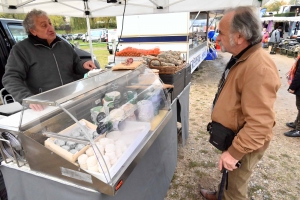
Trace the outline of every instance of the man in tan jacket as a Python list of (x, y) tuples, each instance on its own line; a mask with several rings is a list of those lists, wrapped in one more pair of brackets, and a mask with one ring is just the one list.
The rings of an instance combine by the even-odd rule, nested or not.
[[(249, 7), (236, 7), (238, 8), (228, 10), (220, 22), (219, 27), (219, 34), (217, 38), (223, 52), (228, 52), (233, 55), (226, 67), (219, 85), (218, 91), (215, 98), (211, 117), (213, 121), (217, 122), (237, 133), (231, 145), (228, 150), (223, 152), (219, 161), (219, 169), (225, 168), (229, 171), (228, 176), (228, 190), (224, 189), (223, 200), (243, 200), (247, 199), (247, 188), (249, 180), (253, 170), (260, 159), (261, 159), (273, 136), (272, 129), (275, 124), (275, 116), (273, 108), (276, 98), (276, 94), (281, 84), (279, 75), (275, 64), (270, 57), (268, 53), (261, 48), (261, 23), (257, 14)], [(213, 200), (217, 199), (217, 192), (211, 192), (201, 188), (201, 195), (206, 199)], [(240, 168), (235, 167), (238, 161), (242, 163)]]

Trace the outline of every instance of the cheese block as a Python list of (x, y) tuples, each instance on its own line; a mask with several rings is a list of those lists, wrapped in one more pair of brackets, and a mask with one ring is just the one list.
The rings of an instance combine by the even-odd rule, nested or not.
[(121, 92), (115, 91), (107, 93), (106, 92), (104, 99), (106, 101), (112, 101), (120, 99), (121, 96), (120, 93)]

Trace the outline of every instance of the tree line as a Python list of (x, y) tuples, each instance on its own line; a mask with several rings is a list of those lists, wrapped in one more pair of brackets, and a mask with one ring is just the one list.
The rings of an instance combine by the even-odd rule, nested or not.
[[(87, 29), (87, 25), (86, 20), (85, 18), (72, 17), (71, 16), (69, 21), (65, 16), (64, 16), (49, 15), (49, 17), (56, 31), (57, 30), (64, 30), (67, 32), (65, 33), (73, 32), (77, 30), (80, 30)], [(116, 17), (94, 17), (96, 18), (91, 18), (89, 19), (91, 28), (93, 29), (96, 28), (115, 28), (117, 27), (116, 22)], [(4, 18), (17, 19), (24, 20), (26, 14), (8, 13), (0, 13), (0, 18)]]
[(279, 11), (280, 6), (287, 5), (300, 5), (300, 0), (277, 0), (272, 3), (268, 4), (262, 7), (267, 8), (268, 13), (269, 12), (274, 11)]

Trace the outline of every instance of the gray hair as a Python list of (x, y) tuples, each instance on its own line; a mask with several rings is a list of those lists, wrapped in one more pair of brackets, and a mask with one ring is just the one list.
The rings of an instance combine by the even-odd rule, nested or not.
[(41, 10), (34, 9), (28, 13), (25, 18), (23, 22), (23, 25), (25, 30), (27, 34), (30, 34), (30, 29), (35, 29), (35, 25), (34, 20), (35, 17), (44, 16), (48, 16), (47, 13)]
[(230, 32), (233, 33), (237, 32), (240, 33), (251, 45), (258, 43), (262, 40), (262, 36), (261, 34), (262, 30), (262, 26), (258, 13), (255, 12), (253, 7), (248, 7), (240, 6), (242, 7), (238, 7), (227, 10), (226, 11), (225, 13), (232, 12), (234, 12), (234, 16), (232, 20), (230, 28)]

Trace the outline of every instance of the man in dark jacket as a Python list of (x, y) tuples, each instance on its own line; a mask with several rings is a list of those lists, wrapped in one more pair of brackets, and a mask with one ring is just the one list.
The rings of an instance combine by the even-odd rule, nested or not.
[[(2, 79), (2, 82), (7, 91), (13, 96), (15, 100), (21, 103), (24, 98), (52, 89), (74, 81), (74, 74), (82, 75), (95, 68), (97, 68), (92, 61), (82, 62), (71, 46), (58, 38), (51, 22), (47, 15), (44, 11), (34, 9), (28, 13), (23, 23), (23, 25), (28, 35), (28, 38), (14, 45), (10, 53), (5, 69), (5, 73)], [(44, 108), (40, 105), (34, 104), (30, 104), (30, 108), (34, 110), (41, 110)]]
[(296, 63), (296, 71), (294, 77), (291, 84), (288, 89), (288, 93), (289, 92), (296, 95), (296, 105), (298, 112), (295, 122), (290, 122), (285, 124), (289, 127), (294, 129), (290, 131), (284, 133), (285, 136), (292, 137), (300, 137), (300, 65), (299, 56)]
[(276, 54), (276, 49), (278, 45), (280, 42), (280, 33), (282, 32), (282, 28), (280, 25), (276, 30), (272, 31), (270, 35), (269, 45), (273, 46), (272, 47), (270, 53), (271, 54)]

